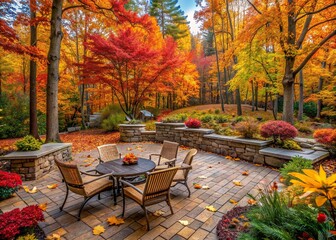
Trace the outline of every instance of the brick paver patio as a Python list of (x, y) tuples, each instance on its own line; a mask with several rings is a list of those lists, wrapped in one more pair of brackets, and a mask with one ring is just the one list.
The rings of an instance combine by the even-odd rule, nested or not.
[[(0, 207), (3, 212), (33, 204), (49, 203), (47, 209), (44, 213), (45, 221), (40, 224), (46, 234), (56, 233), (62, 236), (62, 239), (216, 239), (216, 226), (222, 215), (235, 206), (230, 201), (230, 199), (236, 200), (241, 207), (247, 205), (248, 193), (255, 195), (259, 188), (274, 181), (278, 181), (279, 173), (269, 168), (261, 167), (242, 161), (233, 161), (216, 154), (199, 151), (193, 162), (193, 169), (189, 175), (189, 185), (192, 193), (190, 198), (187, 198), (187, 192), (184, 185), (178, 185), (171, 190), (172, 203), (175, 214), (171, 215), (168, 207), (164, 202), (148, 208), (150, 213), (160, 209), (166, 213), (161, 216), (157, 217), (149, 213), (150, 219), (151, 231), (146, 231), (146, 221), (141, 207), (131, 200), (127, 200), (125, 223), (119, 226), (109, 226), (105, 219), (113, 215), (121, 216), (122, 208), (122, 198), (118, 196), (118, 204), (115, 206), (110, 192), (104, 193), (100, 201), (95, 196), (84, 208), (81, 221), (77, 221), (75, 217), (83, 200), (81, 196), (70, 193), (64, 210), (60, 212), (59, 208), (65, 196), (65, 185), (61, 181), (61, 175), (57, 169), (37, 181), (23, 182), (30, 187), (36, 186), (40, 190), (34, 194), (30, 194), (20, 189), (17, 195), (0, 203)], [(132, 152), (139, 156), (148, 157), (149, 153), (156, 153), (160, 151), (161, 145), (150, 143), (135, 143), (131, 144), (117, 144), (122, 153)], [(74, 160), (82, 165), (82, 171), (93, 169), (97, 162), (96, 160), (92, 166), (85, 167), (87, 157), (97, 158), (98, 154), (97, 150), (74, 155)], [(98, 225), (103, 225), (106, 230), (102, 235), (96, 236), (92, 234), (92, 228)], [(208, 190), (199, 189), (197, 190), (192, 187), (193, 182), (210, 186)], [(188, 149), (180, 149), (178, 155), (178, 163), (182, 161)], [(213, 213), (204, 208), (210, 204), (219, 210)], [(47, 186), (56, 182), (59, 186), (55, 189), (48, 189)], [(232, 180), (239, 180), (244, 185), (240, 187), (233, 184)], [(189, 226), (184, 226), (177, 220), (189, 220)], [(244, 177), (241, 173), (245, 170), (249, 170), (249, 175)], [(206, 176), (204, 180), (197, 177)]]

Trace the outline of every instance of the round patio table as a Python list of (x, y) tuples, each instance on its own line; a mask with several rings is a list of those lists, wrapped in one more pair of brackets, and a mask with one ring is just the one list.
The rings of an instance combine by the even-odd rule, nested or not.
[[(116, 178), (117, 182), (117, 192), (119, 196), (120, 194), (120, 187), (119, 180), (120, 178), (136, 176), (142, 175), (153, 170), (156, 166), (156, 164), (152, 161), (148, 159), (142, 158), (138, 158), (138, 164), (128, 165), (123, 164), (122, 159), (117, 159), (110, 161), (102, 163), (99, 163), (96, 167), (96, 171), (101, 174), (108, 174), (112, 173), (115, 178)], [(117, 201), (116, 203), (116, 197), (114, 197), (114, 201), (116, 205)], [(116, 196), (115, 191), (115, 187), (113, 191), (114, 192), (114, 196)]]

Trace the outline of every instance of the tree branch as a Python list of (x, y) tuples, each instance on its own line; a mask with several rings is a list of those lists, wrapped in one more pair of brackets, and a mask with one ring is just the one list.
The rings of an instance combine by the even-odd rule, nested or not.
[(336, 16), (335, 18), (328, 19), (326, 20), (315, 24), (310, 27), (309, 27), (308, 31), (309, 31), (315, 27), (319, 25), (323, 24), (330, 21), (335, 21), (336, 20)]
[(301, 46), (306, 35), (309, 30), (309, 26), (311, 22), (313, 16), (311, 15), (309, 15), (306, 19), (306, 20), (303, 27), (302, 31), (298, 39), (296, 44), (296, 48), (299, 49)]
[(306, 64), (310, 59), (321, 47), (322, 46), (330, 39), (334, 36), (336, 35), (336, 30), (334, 30), (319, 43), (306, 57), (298, 67), (293, 71), (293, 75), (295, 76)]
[(262, 12), (259, 10), (257, 8), (254, 4), (249, 1), (251, 0), (247, 0), (247, 1), (255, 10), (258, 14), (262, 15)]
[(336, 6), (336, 0), (335, 2), (324, 7), (315, 11), (308, 12), (304, 14), (295, 20), (295, 22), (299, 21), (299, 20), (308, 15), (310, 15), (318, 13), (323, 11), (331, 7)]

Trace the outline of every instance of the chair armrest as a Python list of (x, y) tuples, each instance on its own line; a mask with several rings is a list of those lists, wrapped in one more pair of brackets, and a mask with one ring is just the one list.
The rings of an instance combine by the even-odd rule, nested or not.
[(142, 191), (138, 188), (132, 184), (126, 181), (121, 179), (122, 180), (118, 180), (123, 184), (121, 185), (126, 185), (132, 188), (141, 194), (143, 194), (143, 191)]
[(154, 154), (149, 154), (149, 158), (151, 161), (152, 156), (156, 156), (161, 157), (161, 154), (152, 153)]
[(188, 170), (192, 169), (192, 166), (187, 164), (182, 164), (179, 168), (179, 169), (184, 170)]
[(163, 163), (170, 166), (175, 166), (176, 160), (178, 159), (174, 158), (170, 160), (169, 160)]
[[(111, 173), (109, 174), (99, 175), (85, 174), (87, 175), (95, 177), (96, 178), (89, 181), (83, 183), (83, 185), (85, 185), (93, 182), (103, 178), (110, 177), (112, 176), (113, 178), (113, 174)], [(112, 177), (113, 181), (114, 181), (114, 180)]]

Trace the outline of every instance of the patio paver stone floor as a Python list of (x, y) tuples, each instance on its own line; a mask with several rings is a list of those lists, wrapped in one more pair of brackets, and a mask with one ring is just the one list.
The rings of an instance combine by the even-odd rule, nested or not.
[[(62, 182), (60, 173), (57, 168), (39, 180), (26, 182), (22, 184), (31, 187), (35, 186), (40, 190), (34, 194), (27, 193), (22, 189), (12, 198), (0, 202), (0, 209), (4, 212), (34, 204), (48, 203), (48, 207), (44, 213), (45, 219), (40, 225), (47, 235), (54, 233), (61, 235), (62, 239), (184, 239), (216, 239), (216, 225), (223, 215), (234, 207), (230, 199), (236, 200), (241, 207), (247, 205), (248, 194), (256, 195), (259, 189), (279, 179), (279, 173), (269, 168), (257, 166), (249, 162), (228, 160), (223, 156), (205, 152), (199, 151), (193, 162), (193, 168), (189, 174), (188, 183), (192, 193), (190, 198), (187, 197), (188, 193), (184, 186), (179, 184), (171, 190), (172, 203), (174, 214), (170, 214), (169, 208), (165, 202), (148, 207), (148, 211), (154, 213), (157, 209), (166, 212), (161, 216), (157, 217), (149, 213), (151, 230), (146, 232), (146, 222), (143, 211), (139, 205), (128, 199), (126, 201), (125, 223), (119, 226), (109, 226), (105, 219), (113, 215), (120, 216), (122, 211), (122, 197), (117, 197), (118, 204), (114, 206), (111, 192), (105, 192), (99, 201), (96, 196), (86, 204), (81, 216), (81, 221), (77, 221), (75, 217), (83, 200), (82, 196), (70, 193), (63, 211), (58, 210), (65, 197), (65, 186)], [(148, 158), (149, 153), (159, 153), (162, 145), (154, 143), (121, 143), (117, 145), (122, 155), (132, 151), (136, 156)], [(85, 167), (89, 162), (98, 157), (97, 149), (79, 154), (73, 154), (73, 159), (81, 165), (81, 170), (86, 171), (94, 168), (98, 161), (89, 166)], [(107, 230), (99, 236), (92, 235), (92, 228), (100, 224)], [(188, 149), (179, 148), (177, 165), (182, 161)], [(209, 186), (208, 190), (192, 188), (192, 183), (198, 183)], [(213, 213), (204, 208), (209, 205), (213, 205), (218, 211)], [(177, 220), (189, 220), (189, 226), (183, 226)], [(47, 185), (58, 183), (57, 189), (48, 189)], [(235, 186), (232, 180), (240, 180), (243, 186)], [(241, 173), (245, 170), (249, 170), (249, 175), (244, 177)], [(204, 175), (205, 179), (197, 178)]]

